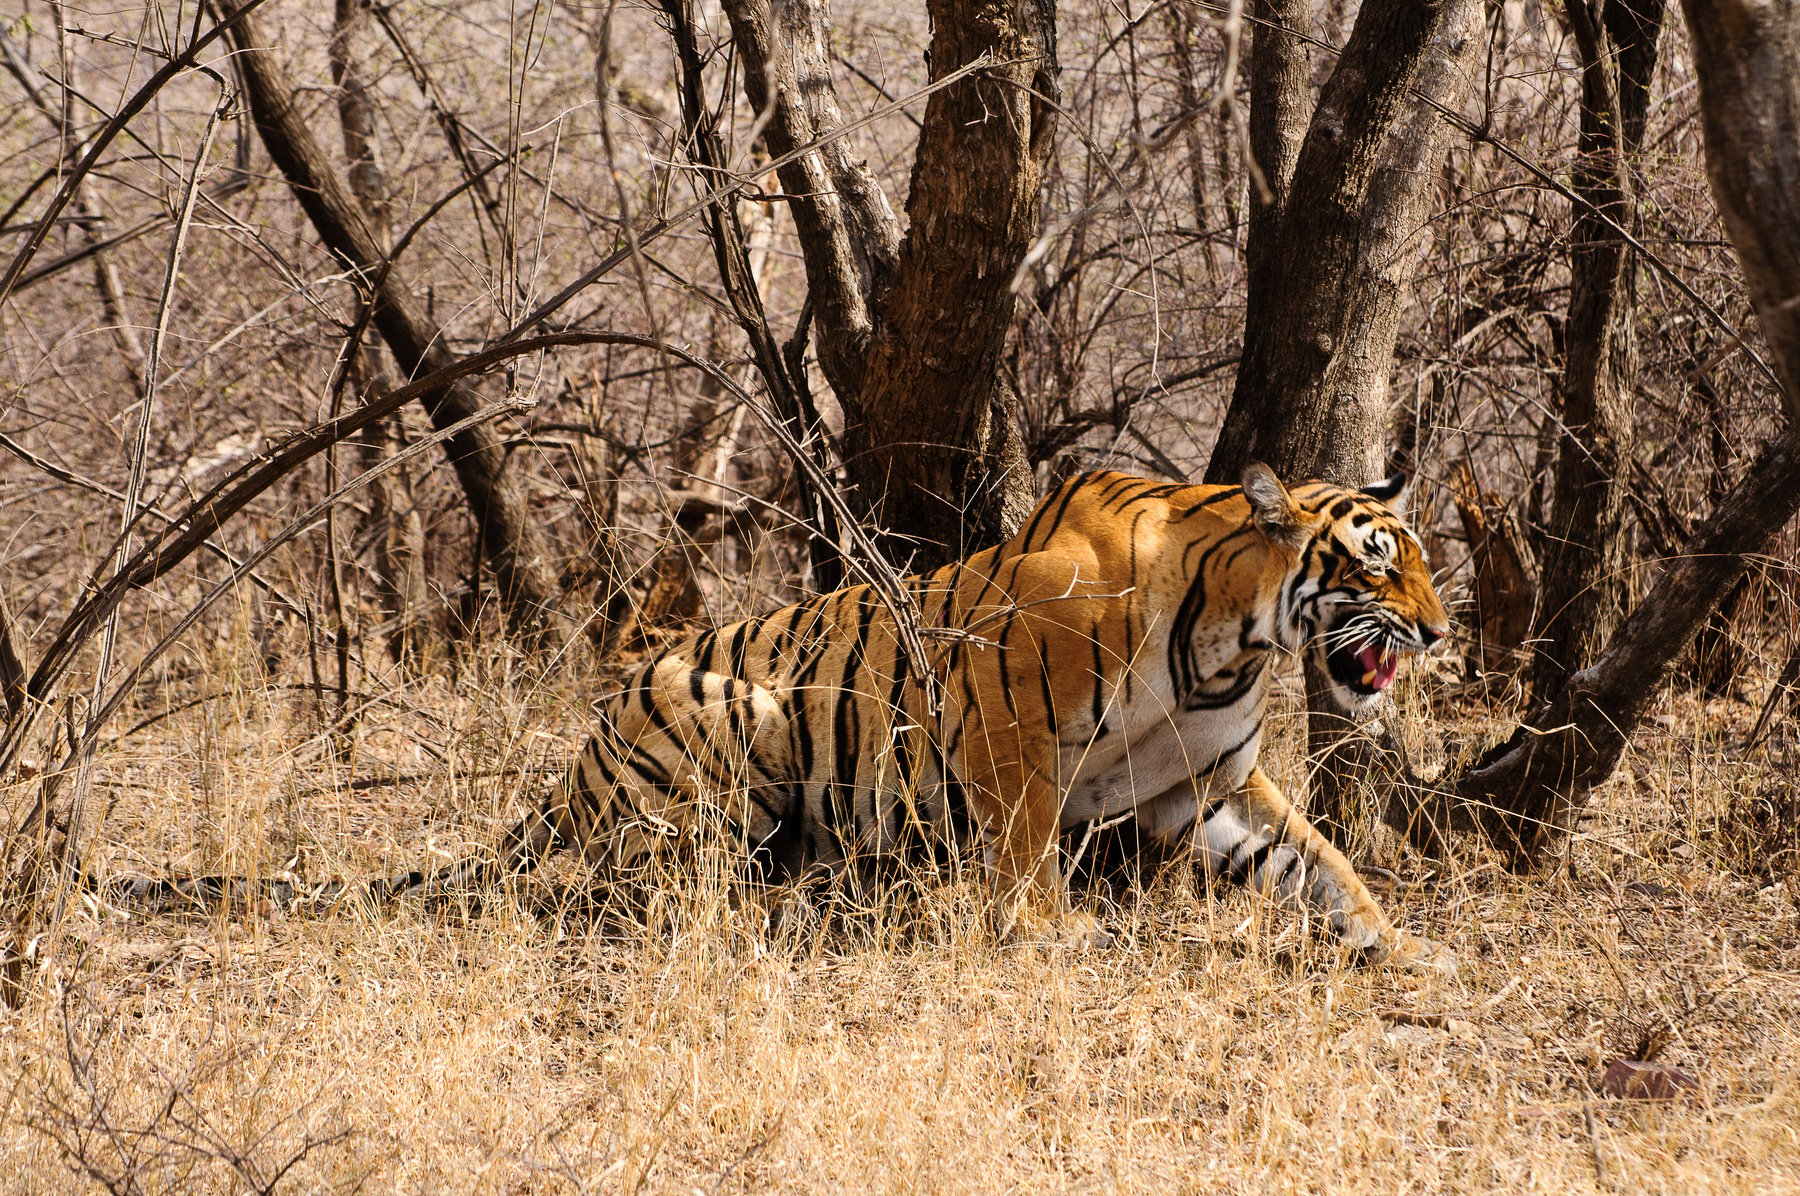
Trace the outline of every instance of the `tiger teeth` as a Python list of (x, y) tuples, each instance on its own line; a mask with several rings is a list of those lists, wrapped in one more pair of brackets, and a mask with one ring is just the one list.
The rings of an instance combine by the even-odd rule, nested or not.
[(1377, 675), (1377, 670), (1368, 670), (1362, 675), (1361, 684), (1365, 687), (1373, 687), (1373, 682)]

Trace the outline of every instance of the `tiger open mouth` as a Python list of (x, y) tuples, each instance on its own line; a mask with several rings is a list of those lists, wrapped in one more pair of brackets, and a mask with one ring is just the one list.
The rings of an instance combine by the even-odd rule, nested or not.
[(1356, 646), (1334, 647), (1327, 654), (1327, 664), (1332, 677), (1346, 689), (1365, 696), (1377, 694), (1391, 684), (1397, 672), (1402, 653), (1383, 639)]

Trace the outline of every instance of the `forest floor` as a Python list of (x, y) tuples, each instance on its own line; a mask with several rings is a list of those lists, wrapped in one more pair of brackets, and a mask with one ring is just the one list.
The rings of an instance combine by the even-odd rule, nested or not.
[[(462, 918), (404, 903), (389, 913), (286, 916), (272, 909), (130, 916), (77, 901), (48, 941), (26, 1007), (0, 1013), (0, 1188), (9, 1191), (727, 1192), (1079, 1190), (1581, 1192), (1800, 1192), (1800, 874), (1762, 875), (1742, 822), (1751, 796), (1794, 785), (1792, 742), (1743, 750), (1754, 705), (1678, 694), (1663, 704), (1558, 868), (1527, 879), (1506, 874), (1477, 851), (1446, 864), (1377, 849), (1376, 893), (1404, 926), (1450, 945), (1462, 966), (1450, 979), (1351, 966), (1295, 916), (1173, 874), (1105, 908), (1117, 944), (1085, 953), (993, 943), (969, 882), (945, 882), (898, 914), (826, 930), (769, 936), (755, 902), (727, 900), (702, 877), (672, 892), (649, 930), (526, 911), (514, 901)], [(185, 680), (100, 754), (93, 792), (106, 809), (93, 869), (108, 876), (177, 870), (275, 874), (297, 856), (309, 876), (383, 874), (448, 859), (494, 835), (580, 739), (581, 703), (499, 658), (428, 685), (384, 691), (367, 702), (348, 759), (330, 754), (312, 695), (275, 684), (222, 645)], [(1425, 756), (1495, 732), (1488, 711), (1402, 685), (1406, 725)], [(1652, 1054), (1698, 1081), (1684, 1100), (1619, 1100), (1600, 1091), (1607, 1062)], [(1279, 781), (1300, 773), (1290, 710), (1268, 759)]]

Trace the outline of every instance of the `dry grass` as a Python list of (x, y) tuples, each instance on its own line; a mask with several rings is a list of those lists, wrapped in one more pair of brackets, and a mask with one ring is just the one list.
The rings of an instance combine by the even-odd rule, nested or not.
[[(1438, 872), (1402, 859), (1381, 895), (1411, 928), (1450, 941), (1464, 965), (1454, 981), (1349, 969), (1294, 918), (1171, 876), (1108, 911), (1120, 945), (1084, 955), (994, 945), (967, 883), (945, 883), (899, 915), (786, 938), (763, 934), (757, 909), (697, 877), (671, 894), (651, 932), (527, 914), (513, 903), (467, 921), (407, 907), (383, 918), (73, 914), (44, 948), (36, 996), (0, 1024), (0, 1186), (10, 1191), (376, 1191), (1151, 1190), (1772, 1192), (1800, 1187), (1800, 917), (1794, 888), (1732, 873), (1716, 816), (1741, 795), (1781, 779), (1770, 765), (1732, 760), (1730, 742), (1750, 708), (1680, 699), (1640, 743), (1563, 869), (1522, 881), (1472, 861)], [(422, 691), (395, 690), (363, 723), (354, 770), (326, 756), (309, 699), (259, 684), (227, 645), (207, 669), (216, 699), (165, 719), (104, 752), (101, 872), (178, 867), (275, 870), (296, 850), (313, 876), (389, 871), (492, 834), (513, 792), (574, 742), (580, 704), (498, 659)], [(1595, 1096), (1603, 1063), (1650, 1048), (1701, 1080), (1693, 1103), (1627, 1103)], [(1289, 776), (1298, 765), (1284, 744), (1275, 763)], [(414, 778), (350, 790), (351, 780)]]

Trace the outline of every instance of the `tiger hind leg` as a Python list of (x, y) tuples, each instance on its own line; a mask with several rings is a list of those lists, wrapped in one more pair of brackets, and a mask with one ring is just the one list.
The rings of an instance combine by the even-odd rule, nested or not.
[(1026, 763), (1024, 753), (1000, 755), (982, 750), (969, 750), (969, 794), (982, 834), (982, 847), (988, 875), (994, 931), (1000, 940), (1064, 947), (1076, 950), (1102, 949), (1112, 944), (1112, 937), (1090, 911), (1071, 908), (1067, 877), (1063, 874), (1059, 857), (1060, 802), (1058, 792), (1042, 771)]
[(595, 729), (556, 789), (538, 807), (510, 829), (493, 850), (468, 857), (432, 874), (412, 873), (386, 883), (389, 898), (420, 890), (435, 896), (481, 889), (530, 870), (556, 846), (576, 847), (593, 866), (600, 884), (654, 882), (666, 848), (684, 839), (700, 822), (715, 818), (750, 850), (773, 839), (791, 816), (793, 786), (786, 784), (787, 720), (778, 701), (766, 688), (695, 668), (676, 654), (652, 663), (598, 713)]

